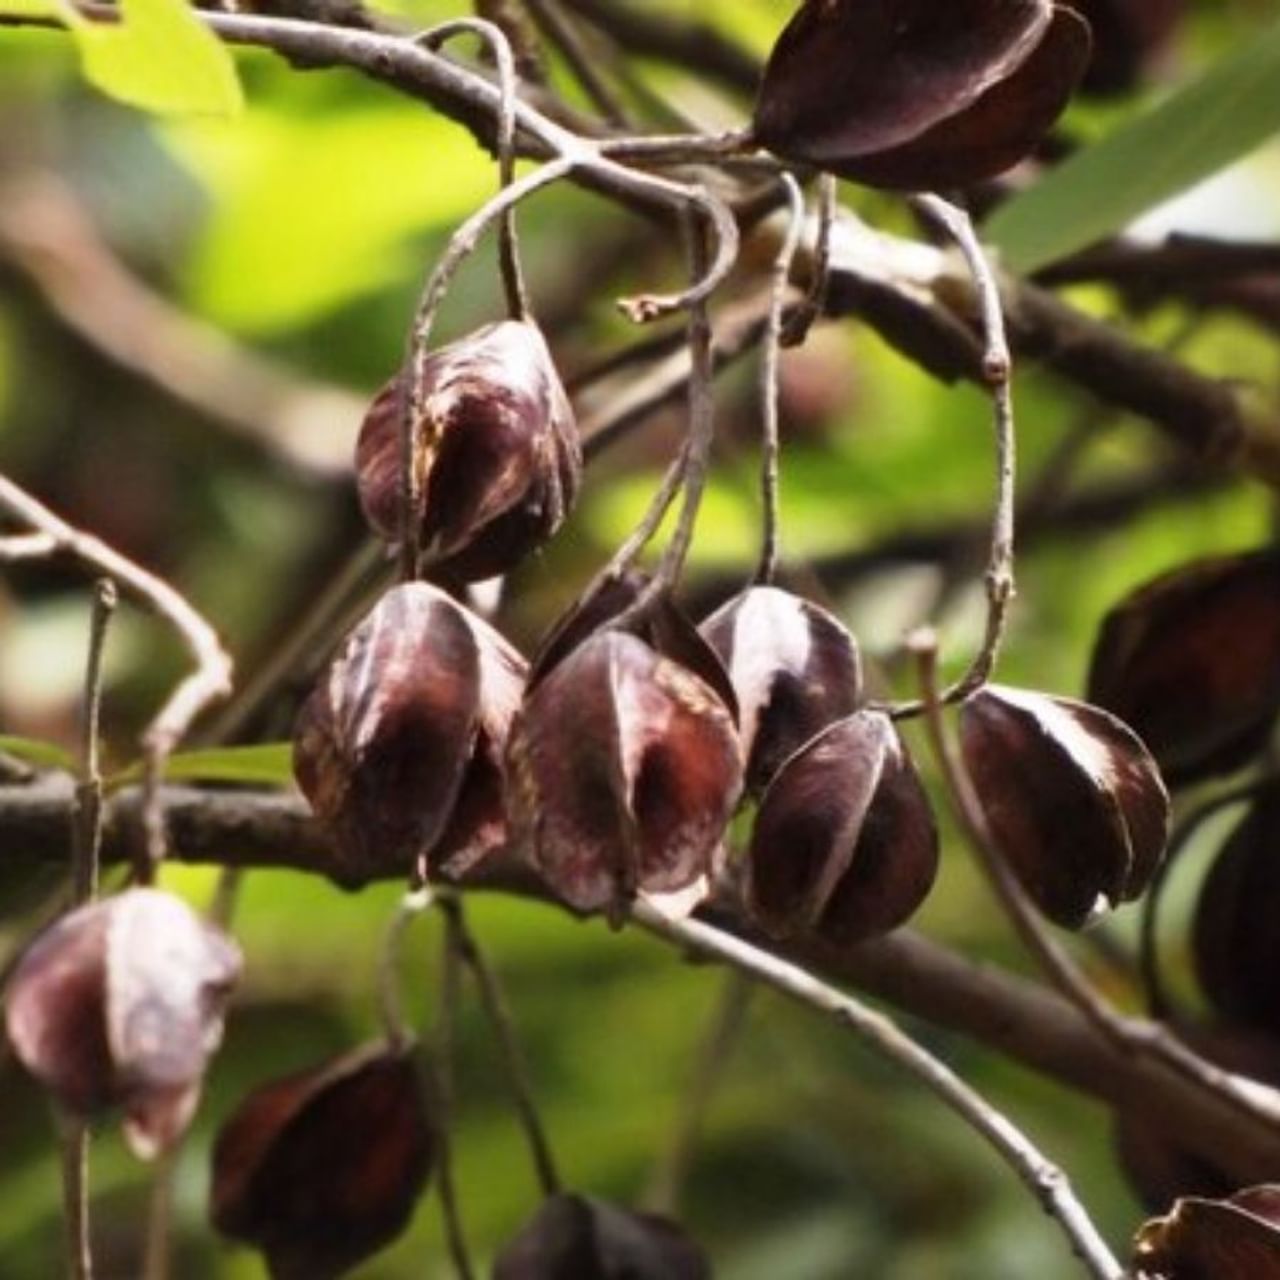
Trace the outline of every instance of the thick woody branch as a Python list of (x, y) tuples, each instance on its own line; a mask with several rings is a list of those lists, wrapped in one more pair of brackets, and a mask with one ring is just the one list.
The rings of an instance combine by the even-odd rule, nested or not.
[[(1175, 1074), (1158, 1062), (1125, 1053), (1102, 1037), (1072, 1005), (1037, 984), (977, 963), (904, 929), (846, 952), (809, 944), (789, 944), (781, 955), (833, 981), (850, 984), (936, 1026), (970, 1037), (1035, 1071), (1125, 1111), (1177, 1130), (1180, 1142), (1247, 1183), (1270, 1179), (1280, 1165), (1280, 1135), (1243, 1117), (1230, 1104)], [(162, 798), (172, 858), (195, 863), (322, 872), (334, 855), (299, 797), (281, 793), (218, 791), (166, 785)], [(35, 784), (0, 786), (0, 848), (11, 862), (70, 864), (68, 813), (73, 791), (70, 779), (44, 777)], [(119, 792), (105, 807), (103, 835), (103, 861), (118, 862), (132, 857), (141, 833), (139, 791)], [(491, 882), (473, 886), (547, 897), (533, 877), (508, 864), (493, 873)], [(710, 921), (758, 944), (762, 942), (734, 912), (710, 911)]]

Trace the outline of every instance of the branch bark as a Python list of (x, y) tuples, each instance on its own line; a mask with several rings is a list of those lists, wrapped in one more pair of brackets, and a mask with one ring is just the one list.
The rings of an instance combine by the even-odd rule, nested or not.
[[(1037, 983), (968, 959), (907, 929), (844, 952), (808, 942), (780, 948), (764, 941), (733, 911), (720, 906), (704, 913), (711, 922), (835, 982), (848, 984), (946, 1030), (970, 1038), (1044, 1076), (1177, 1133), (1180, 1143), (1237, 1177), (1242, 1185), (1272, 1179), (1280, 1165), (1280, 1134), (1246, 1119), (1228, 1102), (1192, 1084), (1158, 1062), (1125, 1053), (1100, 1035), (1075, 1008)], [(333, 862), (333, 852), (299, 796), (280, 792), (214, 790), (167, 785), (161, 792), (172, 858), (191, 863), (294, 870), (322, 874)], [(27, 785), (0, 785), (0, 848), (9, 862), (70, 864), (68, 811), (74, 789), (69, 779), (52, 774)], [(127, 788), (111, 798), (104, 811), (103, 858), (110, 863), (130, 860), (142, 838), (140, 791)], [(546, 899), (548, 895), (530, 873), (511, 862), (497, 863), (469, 889), (509, 892)]]

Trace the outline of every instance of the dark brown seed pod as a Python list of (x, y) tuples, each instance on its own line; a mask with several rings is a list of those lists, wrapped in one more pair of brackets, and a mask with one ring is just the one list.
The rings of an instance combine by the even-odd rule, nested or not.
[(1093, 37), (1093, 52), (1081, 90), (1101, 95), (1123, 93), (1135, 85), (1149, 61), (1164, 47), (1185, 14), (1185, 0), (1073, 0), (1073, 5), (1089, 23)]
[(325, 870), (340, 883), (357, 886), (376, 876), (422, 870), (456, 877), (505, 841), (499, 766), (508, 728), (523, 690), (525, 663), (495, 630), (436, 587), (418, 581), (391, 588), (350, 635), (299, 713), (294, 740), (294, 768), (299, 785), (335, 841), (335, 860)]
[(224, 1234), (254, 1245), (266, 1254), (273, 1280), (329, 1280), (344, 1273), (394, 1240), (405, 1229), (428, 1180), (434, 1157), (433, 1134), (412, 1052), (378, 1045), (263, 1086), (248, 1097), (221, 1128), (214, 1149), (210, 1210), (214, 1227)]
[(508, 805), (519, 844), (548, 885), (573, 907), (585, 911), (607, 908), (616, 919), (639, 893), (658, 898), (671, 911), (689, 911), (704, 892), (718, 857), (723, 833), (741, 792), (742, 764), (733, 718), (714, 691), (697, 676), (633, 636), (612, 630), (596, 633), (573, 650), (532, 689), (512, 728), (507, 755)]
[(138, 888), (70, 912), (37, 937), (20, 958), (5, 995), (8, 1035), (20, 1060), (69, 1112), (85, 1118), (115, 1107), (123, 1108), (125, 1137), (136, 1154), (148, 1158), (169, 1147), (187, 1127), (197, 1104), (206, 1061), (221, 1042), (224, 1006), (241, 967), (240, 950), (224, 934), (205, 923), (181, 900), (158, 890)]
[(1163, 1280), (1280, 1280), (1280, 1185), (1263, 1185), (1249, 1188), (1221, 1201), (1189, 1197), (1179, 1200), (1167, 1216), (1147, 1222), (1137, 1234), (1134, 1255), (1135, 1273)]
[[(558, 619), (543, 640), (530, 668), (529, 684), (530, 689), (587, 638), (619, 620), (636, 606), (653, 579), (642, 571), (632, 569), (616, 575), (606, 575), (593, 583), (579, 600)], [(663, 591), (643, 611), (631, 613), (624, 628), (664, 656), (690, 670), (715, 690), (736, 720), (738, 713), (737, 693), (719, 656), (679, 606)]]
[(1220, 850), (1201, 888), (1194, 920), (1192, 947), (1197, 975), (1208, 1000), (1224, 1017), (1280, 1035), (1280, 995), (1274, 979), (1280, 965), (1280, 933), (1275, 926), (1280, 906), (1280, 783), (1273, 782), (1258, 791), (1245, 816)]
[(995, 842), (1033, 900), (1050, 919), (1069, 928), (1082, 927), (1102, 912), (1143, 893), (1160, 861), (1167, 838), (1169, 803), (1158, 769), (1136, 734), (1109, 713), (1075, 700), (988, 685), (963, 703), (960, 724), (964, 758)]
[[(422, 385), (423, 417), (416, 427), (415, 479), (420, 505), (415, 513), (421, 549), (450, 574), (467, 581), (504, 573), (556, 532), (576, 497), (581, 471), (581, 450), (571, 407), (539, 329), (527, 321), (506, 321), (486, 327), (433, 353), (426, 361)], [(376, 398), (363, 424), (355, 455), (361, 506), (375, 531), (393, 543), (402, 539), (401, 425), (409, 390), (403, 371)]]
[(778, 154), (871, 185), (904, 189), (945, 188), (991, 178), (1031, 152), (1064, 108), (1089, 59), (1089, 27), (1072, 9), (1043, 0), (969, 0), (943, 6), (923, 0), (806, 0), (779, 38), (766, 67), (752, 122), (755, 139)]
[(494, 1264), (493, 1280), (710, 1280), (712, 1268), (700, 1248), (672, 1221), (659, 1215), (630, 1212), (591, 1198), (559, 1193), (545, 1200), (535, 1216), (503, 1250)]
[(860, 657), (854, 639), (838, 619), (811, 602), (772, 586), (754, 586), (727, 602), (701, 625), (700, 630), (725, 665), (737, 696), (740, 732), (747, 759), (747, 786), (759, 795), (789, 756), (824, 727), (854, 711), (861, 693)]
[(899, 926), (920, 906), (931, 888), (938, 866), (938, 838), (930, 807), (906, 750), (886, 715), (863, 710), (830, 725), (793, 754), (779, 770), (763, 796), (750, 844), (748, 898), (753, 916), (775, 937), (811, 934), (842, 947)]
[(1124, 719), (1143, 738), (1171, 785), (1198, 780), (1240, 767), (1265, 746), (1280, 707), (1280, 588), (1280, 551), (1272, 550), (1197, 561), (1154, 579), (1125, 599), (1105, 616), (1092, 656), (1087, 698)]

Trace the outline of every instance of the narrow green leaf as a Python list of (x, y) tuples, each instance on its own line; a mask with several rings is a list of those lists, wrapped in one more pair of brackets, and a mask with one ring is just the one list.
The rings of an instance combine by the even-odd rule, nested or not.
[(119, 23), (88, 22), (68, 8), (63, 13), (80, 49), (85, 76), (103, 92), (143, 109), (161, 113), (232, 115), (243, 106), (241, 87), (229, 50), (196, 15), (186, 0), (122, 0)]
[(984, 227), (984, 238), (1000, 250), (1004, 264), (1013, 271), (1029, 273), (1121, 229), (1139, 215), (1201, 181), (1255, 149), (1280, 128), (1280, 25), (1278, 21), (1241, 49), (1220, 61), (1198, 80), (1180, 90), (1151, 111), (1139, 115), (1096, 144), (1077, 153), (1035, 185), (1000, 207)]
[[(230, 783), (274, 787), (288, 784), (292, 779), (292, 744), (287, 741), (245, 746), (202, 749), (176, 753), (167, 760), (165, 778), (170, 781)], [(140, 782), (143, 775), (143, 767), (136, 763), (109, 780), (108, 787), (112, 789)]]
[(74, 770), (75, 762), (71, 754), (58, 744), (9, 735), (0, 735), (0, 751), (35, 767)]

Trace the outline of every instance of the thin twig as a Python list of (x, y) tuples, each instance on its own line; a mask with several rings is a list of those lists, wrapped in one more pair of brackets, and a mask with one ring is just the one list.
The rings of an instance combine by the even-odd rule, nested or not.
[(76, 835), (73, 874), (73, 901), (79, 905), (96, 895), (99, 876), (99, 860), (102, 838), (102, 808), (103, 786), (100, 762), (100, 732), (103, 654), (108, 627), (118, 603), (118, 593), (114, 582), (108, 578), (95, 583), (91, 618), (82, 715), (80, 753), (81, 775), (76, 789), (75, 822)]
[(443, 913), (457, 953), (473, 974), (479, 990), (483, 1007), (496, 1037), (504, 1073), (516, 1113), (525, 1134), (543, 1196), (553, 1196), (561, 1190), (561, 1184), (545, 1128), (540, 1118), (527, 1062), (498, 977), (467, 924), (463, 901), (452, 893), (440, 893), (435, 900)]
[(400, 969), (404, 937), (410, 925), (432, 904), (432, 893), (423, 887), (409, 890), (400, 900), (387, 927), (379, 957), (376, 983), (381, 1019), (386, 1040), (393, 1050), (401, 1051), (414, 1042), (416, 1038), (405, 1014), (401, 986)]
[(170, 1274), (171, 1232), (174, 1203), (174, 1177), (182, 1145), (179, 1144), (162, 1153), (154, 1164), (147, 1213), (143, 1247), (142, 1280), (166, 1280)]
[(1054, 938), (993, 838), (981, 802), (962, 757), (949, 739), (944, 721), (942, 696), (937, 685), (937, 639), (929, 629), (920, 629), (909, 642), (918, 662), (929, 741), (959, 824), (982, 869), (1025, 948), (1059, 992), (1115, 1047), (1129, 1054), (1149, 1056), (1263, 1124), (1280, 1130), (1280, 1105), (1271, 1089), (1259, 1089), (1249, 1080), (1226, 1071), (1198, 1055), (1161, 1024), (1126, 1017), (1113, 1008), (1089, 981), (1066, 950)]
[(211, 703), (227, 695), (231, 688), (232, 664), (209, 623), (169, 584), (138, 566), (94, 536), (72, 527), (4, 476), (0, 475), (0, 510), (53, 540), (59, 552), (65, 552), (135, 594), (176, 630), (197, 668), (180, 682), (142, 735), (142, 747), (146, 764), (144, 815), (148, 875), (164, 858), (166, 839), (158, 791), (165, 760), (196, 718)]
[(779, 552), (779, 368), (783, 323), (783, 311), (792, 264), (803, 230), (805, 210), (803, 196), (796, 179), (788, 172), (780, 178), (789, 202), (789, 218), (786, 232), (772, 268), (770, 302), (760, 365), (760, 393), (762, 420), (761, 490), (763, 514), (762, 544), (754, 581), (767, 586), (774, 580)]
[(455, 1182), (453, 1154), (454, 1088), (454, 1066), (455, 1040), (459, 995), (461, 957), (452, 931), (446, 928), (443, 933), (440, 1002), (433, 1039), (428, 1051), (426, 1070), (434, 1098), (437, 1156), (436, 1177), (447, 1246), (452, 1260), (457, 1280), (474, 1280), (475, 1273), (466, 1239)]
[(812, 976), (809, 972), (701, 921), (690, 919), (672, 921), (639, 900), (633, 908), (633, 919), (648, 931), (689, 950), (708, 954), (844, 1026), (883, 1056), (907, 1072), (938, 1096), (1001, 1155), (1067, 1235), (1072, 1250), (1095, 1280), (1122, 1280), (1124, 1272), (1077, 1198), (1064, 1172), (1048, 1160), (1023, 1132), (943, 1063), (904, 1033), (891, 1019)]
[[(102, 832), (102, 778), (100, 764), (100, 723), (103, 653), (108, 626), (119, 599), (114, 582), (107, 577), (95, 583), (89, 633), (81, 727), (79, 774), (73, 806), (73, 831), (72, 906), (78, 906), (92, 899), (97, 893)], [(68, 1271), (73, 1280), (92, 1280), (94, 1272), (90, 1223), (89, 1158), (91, 1133), (88, 1123), (79, 1117), (65, 1116), (60, 1128), (63, 1198), (68, 1250)]]
[(34, 533), (0, 537), (0, 563), (16, 563), (28, 560), (48, 558), (58, 551), (58, 543), (52, 536), (42, 533)]
[[(713, 335), (709, 311), (705, 300), (699, 300), (689, 308), (688, 341), (691, 362), (688, 389), (688, 424), (683, 476), (684, 496), (676, 527), (667, 546), (652, 585), (653, 595), (675, 587), (691, 545), (705, 487), (715, 426)], [(701, 223), (689, 215), (686, 226), (689, 243), (691, 275), (695, 280), (704, 273), (707, 259), (705, 234)]]
[(676, 1215), (711, 1099), (744, 1026), (754, 984), (739, 970), (733, 969), (726, 976), (696, 1050), (688, 1085), (681, 1099), (673, 1132), (654, 1169), (643, 1203), (649, 1211), (670, 1216)]
[(825, 311), (830, 275), (832, 234), (838, 207), (838, 183), (834, 175), (823, 173), (818, 177), (818, 203), (817, 226), (812, 256), (811, 279), (804, 300), (788, 319), (781, 336), (782, 346), (798, 346), (804, 343), (813, 324)]
[[(517, 84), (514, 55), (507, 34), (494, 23), (479, 19), (458, 18), (441, 24), (417, 37), (427, 48), (436, 49), (455, 34), (466, 33), (478, 36), (489, 46), (498, 71), (500, 98), (497, 132), (497, 142), (500, 190), (510, 186), (515, 173), (515, 131)], [(513, 319), (523, 319), (529, 314), (529, 304), (520, 261), (514, 206), (507, 206), (499, 219), (499, 265), (509, 312)]]
[(628, 123), (625, 109), (603, 78), (596, 72), (592, 52), (581, 34), (553, 0), (523, 0), (524, 5), (548, 40), (559, 49), (573, 75), (606, 122), (618, 128), (626, 128)]
[[(987, 620), (981, 647), (962, 676), (939, 695), (945, 706), (960, 702), (988, 682), (996, 664), (1014, 591), (1014, 564), (1013, 553), (1016, 489), (1016, 435), (1011, 381), (1012, 365), (998, 283), (967, 213), (937, 196), (926, 195), (914, 198), (912, 205), (955, 240), (972, 278), (980, 310), (985, 344), (982, 359), (982, 377), (992, 397), (996, 462), (996, 488), (986, 572)], [(886, 708), (896, 720), (925, 713), (924, 701), (917, 699)]]
[(59, 1134), (64, 1212), (67, 1243), (68, 1273), (72, 1280), (93, 1280), (94, 1273), (89, 1216), (89, 1127), (86, 1121), (78, 1117), (67, 1115), (61, 1118)]

